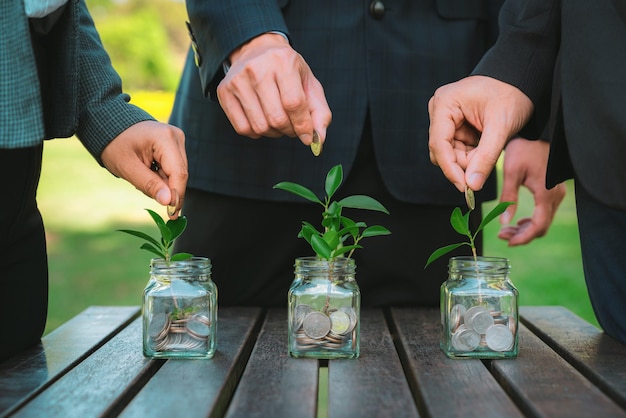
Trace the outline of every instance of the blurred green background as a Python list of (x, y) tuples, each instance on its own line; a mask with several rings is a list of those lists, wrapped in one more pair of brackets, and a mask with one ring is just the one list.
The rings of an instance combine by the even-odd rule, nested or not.
[[(164, 210), (124, 181), (116, 178), (100, 167), (75, 139), (59, 139), (45, 143), (44, 163), (38, 198), (47, 229), (50, 272), (50, 300), (47, 333), (91, 305), (140, 305), (142, 291), (148, 279), (149, 253), (139, 249), (140, 240), (115, 231), (124, 228), (154, 233), (145, 208), (151, 208), (164, 214)], [(186, 12), (183, 2), (168, 0), (86, 0), (104, 43), (124, 81), (124, 88), (131, 94), (132, 102), (146, 109), (161, 121), (167, 121), (189, 41), (185, 26)], [(568, 193), (547, 236), (527, 246), (511, 248), (496, 237), (498, 226), (496, 221), (487, 228), (485, 234), (485, 254), (509, 257), (512, 267), (512, 278), (520, 291), (520, 304), (525, 305), (563, 305), (597, 326), (584, 285), (572, 186), (570, 182)], [(532, 214), (532, 197), (527, 193), (522, 193), (517, 217)], [(484, 209), (493, 207), (491, 202)], [(422, 266), (415, 266), (418, 273)]]

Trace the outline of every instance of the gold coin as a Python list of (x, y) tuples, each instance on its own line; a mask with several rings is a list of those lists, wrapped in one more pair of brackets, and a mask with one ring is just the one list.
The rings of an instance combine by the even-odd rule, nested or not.
[(310, 145), (310, 148), (314, 156), (318, 156), (321, 154), (322, 150), (322, 144), (320, 141), (318, 133), (314, 129), (313, 133), (313, 137), (312, 141)]
[(465, 199), (468, 207), (470, 211), (475, 209), (475, 202), (474, 191), (467, 186), (466, 185), (465, 192)]

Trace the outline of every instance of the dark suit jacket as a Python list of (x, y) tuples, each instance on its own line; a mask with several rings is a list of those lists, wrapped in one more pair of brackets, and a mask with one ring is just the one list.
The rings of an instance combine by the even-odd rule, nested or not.
[[(200, 64), (196, 69), (192, 53), (188, 58), (170, 122), (185, 130), (190, 170), (189, 186), (222, 194), (273, 200), (289, 200), (291, 195), (271, 188), (278, 181), (294, 181), (312, 187), (321, 197), (325, 173), (333, 164), (343, 164), (345, 174), (349, 173), (360, 141), (367, 113), (371, 115), (373, 142), (379, 167), (388, 190), (399, 200), (424, 204), (462, 204), (462, 197), (429, 160), (427, 104), (436, 87), (468, 75), (495, 38), (497, 10), (501, 2), (488, 0), (385, 0), (385, 13), (380, 19), (371, 16), (368, 1), (256, 0), (187, 0), (192, 35)], [(293, 47), (304, 57), (323, 86), (333, 116), (322, 155), (316, 159), (297, 139), (248, 139), (236, 134), (216, 101), (203, 97), (211, 94), (223, 76), (222, 64), (233, 49), (250, 39), (267, 31), (281, 31), (287, 34)], [(494, 182), (490, 181), (482, 197), (494, 198)]]
[(8, 16), (12, 19), (11, 26), (1, 27), (0, 51), (8, 52), (0, 66), (2, 70), (0, 85), (0, 108), (2, 108), (0, 134), (0, 148), (14, 148), (32, 146), (46, 139), (76, 135), (98, 161), (102, 150), (118, 135), (130, 126), (140, 121), (153, 119), (148, 113), (128, 103), (130, 97), (122, 92), (120, 78), (113, 68), (108, 55), (104, 49), (84, 0), (69, 0), (64, 8), (45, 18), (31, 21), (25, 15), (23, 1), (3, 1), (0, 10), (4, 13), (2, 23)]
[(624, 114), (624, 102), (626, 98), (626, 2), (613, 0), (541, 0), (509, 1), (502, 7), (501, 36), (479, 65), (474, 73), (492, 76), (520, 88), (535, 103), (535, 112), (527, 130), (539, 132), (551, 113), (553, 119), (552, 142), (547, 181), (549, 186), (574, 176), (592, 196), (609, 206), (626, 210), (626, 172), (624, 160), (626, 153), (626, 118)]

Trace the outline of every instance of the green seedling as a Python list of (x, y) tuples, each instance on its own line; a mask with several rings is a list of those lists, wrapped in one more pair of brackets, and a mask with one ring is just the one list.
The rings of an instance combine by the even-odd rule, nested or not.
[(453, 211), (450, 218), (450, 223), (454, 230), (460, 234), (468, 237), (468, 241), (448, 245), (440, 248), (434, 251), (429, 258), (424, 268), (442, 256), (464, 245), (470, 245), (474, 259), (478, 259), (475, 244), (475, 240), (479, 232), (494, 219), (503, 213), (511, 205), (516, 202), (501, 202), (495, 207), (483, 218), (476, 231), (472, 233), (469, 226), (469, 218), (471, 210), (469, 210), (464, 215), (460, 208), (456, 207)]
[(146, 209), (156, 224), (160, 232), (160, 240), (140, 231), (122, 229), (117, 231), (126, 233), (142, 239), (146, 241), (140, 248), (148, 251), (154, 254), (168, 262), (185, 260), (192, 257), (192, 254), (181, 252), (182, 253), (171, 254), (172, 249), (175, 239), (179, 237), (185, 230), (187, 223), (186, 217), (180, 215), (177, 219), (165, 221), (157, 213), (149, 209)]
[(322, 201), (309, 189), (301, 185), (290, 182), (283, 182), (276, 184), (273, 188), (287, 191), (314, 203), (320, 204), (323, 208), (322, 217), (322, 231), (317, 230), (311, 223), (303, 221), (298, 237), (303, 238), (310, 244), (319, 259), (331, 260), (340, 256), (346, 256), (350, 258), (355, 250), (363, 247), (359, 244), (363, 238), (391, 234), (389, 230), (382, 226), (368, 226), (363, 222), (356, 222), (342, 214), (344, 208), (360, 209), (377, 211), (389, 214), (388, 210), (379, 202), (373, 198), (363, 195), (357, 195), (349, 196), (338, 201), (331, 200), (333, 196), (343, 181), (343, 171), (341, 165), (336, 165), (330, 169), (326, 177), (325, 188), (326, 196)]

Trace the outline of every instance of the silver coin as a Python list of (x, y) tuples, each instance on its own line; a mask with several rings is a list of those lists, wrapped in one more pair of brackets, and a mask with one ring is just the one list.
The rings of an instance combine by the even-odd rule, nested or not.
[(351, 331), (351, 321), (350, 317), (347, 313), (343, 311), (339, 310), (332, 312), (329, 316), (331, 323), (331, 331), (335, 334), (342, 335)]
[(356, 327), (358, 320), (358, 316), (354, 308), (350, 306), (344, 306), (339, 308), (339, 310), (344, 312), (347, 313), (350, 319), (350, 325), (349, 329), (345, 332), (345, 334), (349, 334)]
[[(468, 308), (464, 316), (464, 323), (467, 328), (473, 328), (473, 322), (475, 318), (479, 315), (485, 315), (490, 316), (486, 308), (479, 305)], [(483, 321), (487, 321), (484, 318)]]
[(311, 338), (318, 339), (322, 338), (327, 335), (331, 328), (331, 323), (330, 318), (326, 315), (320, 312), (315, 311), (307, 314), (304, 319), (303, 323), (303, 327), (305, 334)]
[(465, 192), (465, 198), (467, 206), (470, 211), (475, 209), (475, 200), (474, 191), (471, 189), (466, 185)]
[(514, 341), (514, 336), (510, 329), (505, 325), (492, 325), (486, 332), (485, 337), (486, 343), (489, 348), (494, 351), (506, 351), (511, 349), (513, 345)]
[(488, 329), (494, 324), (494, 320), (492, 316), (487, 312), (478, 312), (473, 318), (471, 322), (471, 328), (475, 331), (480, 334), (485, 334)]
[(451, 331), (454, 332), (460, 326), (463, 321), (466, 311), (465, 305), (460, 304), (455, 304), (450, 310), (450, 316), (449, 318)]
[(210, 327), (206, 323), (192, 318), (186, 322), (185, 326), (187, 333), (193, 337), (200, 339), (206, 339), (210, 334)]
[(453, 334), (451, 341), (452, 345), (456, 350), (465, 352), (474, 351), (479, 345), (481, 340), (481, 336), (477, 333), (471, 329), (466, 328), (465, 326), (461, 325), (456, 333)]
[(309, 313), (315, 311), (312, 307), (306, 304), (299, 304), (294, 307), (292, 320), (292, 324), (293, 330), (298, 330), (302, 326), (305, 316)]
[(158, 313), (153, 315), (148, 326), (148, 334), (151, 338), (156, 339), (162, 334), (163, 330), (169, 327), (169, 319), (167, 315), (162, 313)]

